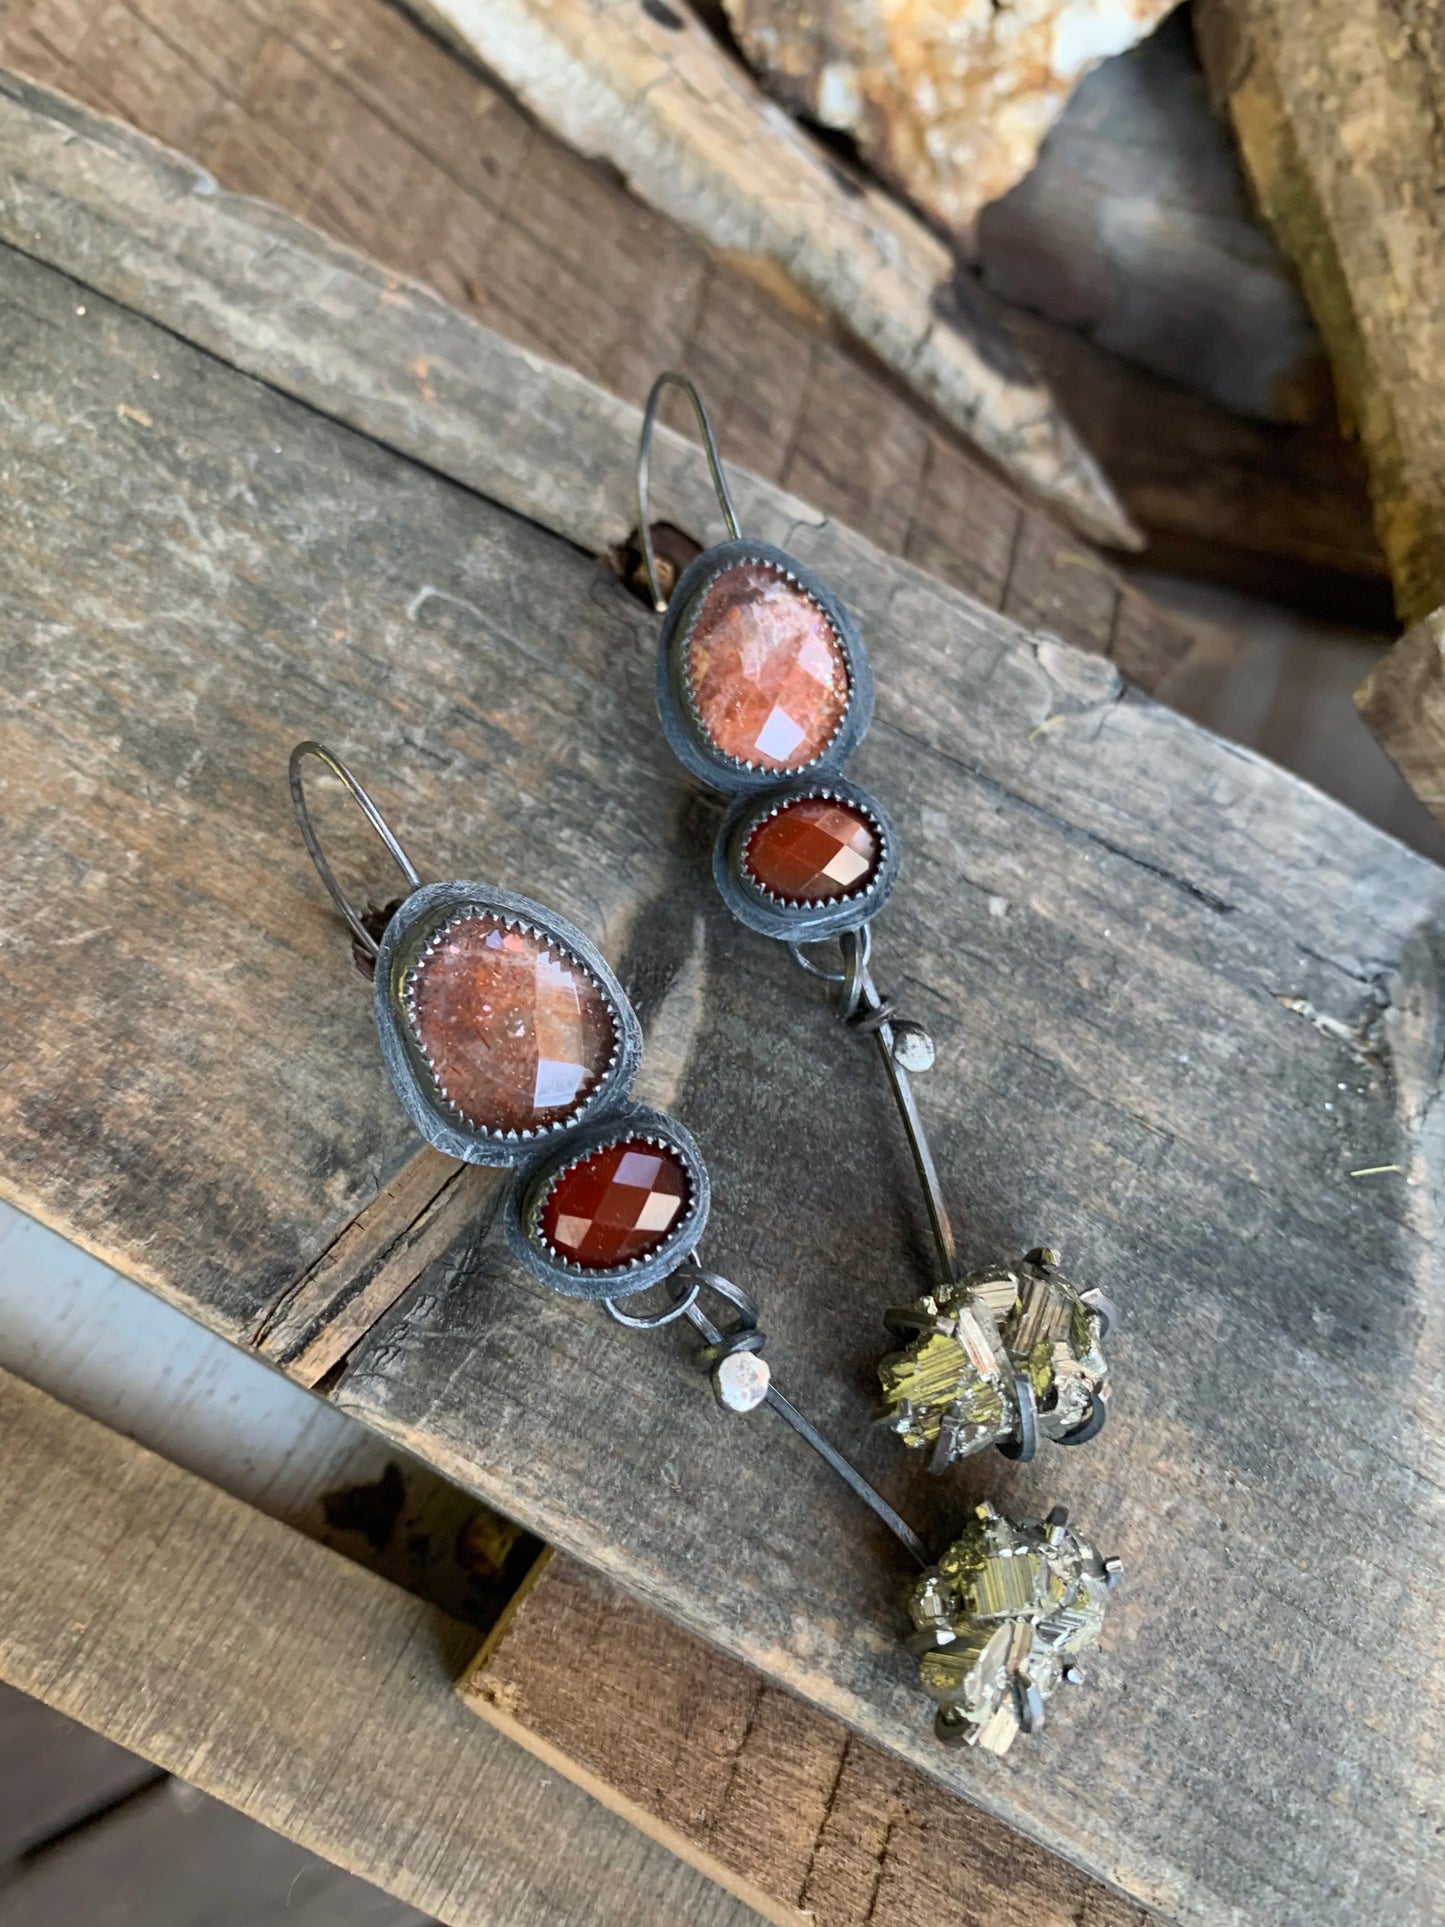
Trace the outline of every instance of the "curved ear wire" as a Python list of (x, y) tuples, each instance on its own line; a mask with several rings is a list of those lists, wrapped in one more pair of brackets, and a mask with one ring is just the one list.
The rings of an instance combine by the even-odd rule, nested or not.
[(314, 756), (342, 782), (363, 811), (402, 872), (412, 890), (421, 887), (421, 878), (372, 798), (340, 759), (318, 742), (307, 740), (294, 747), (289, 760), (289, 783), (296, 816), (306, 846), (324, 886), (360, 944), (373, 959), (380, 948), (337, 881), (321, 849), (304, 794), (302, 767), (305, 757)]
[(709, 414), (693, 380), (677, 371), (666, 371), (655, 380), (647, 400), (639, 442), (636, 469), (638, 529), (647, 580), (655, 610), (662, 614), (668, 605), (659, 592), (649, 521), (648, 485), (651, 443), (662, 395), (668, 386), (674, 386), (689, 397), (696, 415), (718, 501), (731, 539), (740, 539), (741, 530), (727, 484)]

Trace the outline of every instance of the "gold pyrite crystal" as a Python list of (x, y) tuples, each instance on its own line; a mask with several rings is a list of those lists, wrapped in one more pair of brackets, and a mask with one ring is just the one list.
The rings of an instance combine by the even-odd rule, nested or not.
[(992, 1443), (1016, 1459), (1032, 1458), (1039, 1436), (1074, 1445), (1098, 1435), (1107, 1414), (1102, 1390), (1108, 1369), (1100, 1345), (1112, 1322), (1110, 1305), (1098, 1292), (1080, 1292), (1057, 1270), (1057, 1253), (1039, 1248), (1016, 1262), (969, 1273), (961, 1281), (884, 1315), (891, 1331), (912, 1341), (883, 1359), (879, 1368), (884, 1400), (882, 1420), (913, 1448), (931, 1448), (930, 1469), (938, 1471)]
[(1123, 1571), (1118, 1559), (1104, 1560), (1068, 1526), (1065, 1509), (1057, 1506), (1044, 1522), (1007, 1520), (985, 1501), (955, 1543), (917, 1583), (908, 1601), (915, 1632), (907, 1644), (918, 1660), (922, 1685), (937, 1704), (935, 1732), (945, 1743), (975, 1745), (998, 1755), (1006, 1752), (1019, 1732), (1035, 1732), (1042, 1725), (1044, 1703), (1060, 1685), (1083, 1680), (1073, 1655), (1097, 1642), (1109, 1592)]

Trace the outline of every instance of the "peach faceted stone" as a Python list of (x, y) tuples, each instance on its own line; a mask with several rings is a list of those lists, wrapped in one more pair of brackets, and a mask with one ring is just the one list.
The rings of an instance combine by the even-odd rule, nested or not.
[(877, 873), (882, 843), (877, 828), (864, 813), (835, 799), (814, 795), (789, 802), (765, 818), (751, 831), (742, 859), (747, 873), (775, 896), (787, 902), (802, 904), (839, 900), (862, 891)]
[(404, 1000), (411, 1026), (446, 1101), (472, 1127), (500, 1134), (545, 1128), (573, 1116), (609, 1066), (617, 1041), (607, 1000), (589, 972), (563, 948), (529, 928), (512, 926), (496, 915), (478, 912), (459, 916), (437, 933), (408, 976)]
[(785, 771), (806, 767), (823, 752), (844, 718), (850, 693), (846, 660), (838, 636), (820, 607), (778, 568), (760, 561), (727, 567), (708, 588), (687, 640), (687, 680), (693, 703), (711, 742), (722, 752), (751, 767)]

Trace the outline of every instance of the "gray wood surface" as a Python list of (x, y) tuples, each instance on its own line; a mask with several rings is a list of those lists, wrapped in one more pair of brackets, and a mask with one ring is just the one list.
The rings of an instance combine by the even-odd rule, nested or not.
[(44, 1842), (131, 1795), (158, 1777), (154, 1766), (8, 1686), (0, 1685), (0, 1884), (10, 1863)]
[(164, 1780), (78, 1836), (34, 1859), (0, 1887), (0, 1927), (34, 1927), (41, 1921), (61, 1927), (427, 1927), (428, 1917), (257, 1825), (232, 1809), (171, 1781)]
[[(0, 1677), (283, 1835), (284, 1841), (253, 1832), (253, 1884), (234, 1883), (253, 1913), (225, 1911), (233, 1893), (214, 1878), (206, 1912), (207, 1842), (220, 1855), (236, 1844), (230, 1816), (205, 1804), (187, 1842), (169, 1805), (139, 1809), (87, 1848), (42, 1857), (0, 1900), (4, 1927), (95, 1927), (119, 1918), (158, 1927), (276, 1917), (299, 1922), (416, 1920), (412, 1907), (457, 1927), (636, 1927), (642, 1922), (748, 1927), (751, 1911), (477, 1720), (454, 1695), (451, 1682), (476, 1645), (476, 1631), (4, 1373), (0, 1376)], [(313, 1853), (381, 1887), (385, 1895), (347, 1897)], [(143, 1845), (154, 1874), (170, 1855), (169, 1877), (144, 1890), (136, 1857)], [(275, 1906), (296, 1878), (292, 1913)]]
[[(12, 1196), (236, 1338), (261, 1332), (355, 1221), (413, 1153), (375, 1057), (366, 998), (287, 819), (284, 748), (318, 731), (356, 758), (428, 873), (480, 873), (548, 900), (601, 941), (649, 1025), (648, 1095), (674, 1103), (707, 1149), (717, 1199), (707, 1258), (762, 1297), (778, 1377), (938, 1539), (976, 1494), (1070, 1506), (1131, 1568), (1089, 1690), (1005, 1763), (941, 1755), (895, 1639), (906, 1577), (889, 1543), (788, 1436), (716, 1412), (678, 1339), (641, 1339), (524, 1283), (494, 1238), (471, 1264), (471, 1227), (346, 1355), (333, 1395), (433, 1463), (691, 1627), (1147, 1904), (1184, 1920), (1416, 1922), (1435, 1913), (1441, 1879), (1441, 1678), (1425, 1664), (1438, 1612), (1439, 1472), (1440, 872), (1289, 777), (1133, 694), (1111, 664), (1020, 629), (758, 482), (738, 480), (744, 525), (792, 544), (849, 601), (874, 650), (880, 717), (854, 768), (898, 817), (907, 865), (879, 933), (878, 975), (935, 1029), (941, 1059), (922, 1096), (971, 1258), (1051, 1237), (1124, 1307), (1112, 1428), (1089, 1452), (933, 1482), (867, 1428), (880, 1309), (917, 1280), (922, 1232), (878, 1070), (777, 950), (730, 924), (705, 875), (715, 811), (678, 778), (650, 712), (652, 621), (590, 557), (626, 530), (634, 413), (278, 218), (209, 192), (134, 140), (12, 93), (0, 137), (17, 188), (5, 203), (3, 472), (15, 534), (5, 595), (6, 897), (16, 938), (0, 956), (0, 1020), (28, 1046), (0, 1094), (0, 1180)], [(709, 528), (698, 460), (668, 438), (658, 461), (659, 509)], [(337, 845), (350, 873), (390, 881), (354, 829)]]

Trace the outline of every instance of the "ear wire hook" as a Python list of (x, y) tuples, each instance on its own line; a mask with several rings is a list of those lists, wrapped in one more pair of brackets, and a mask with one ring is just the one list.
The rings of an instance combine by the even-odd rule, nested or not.
[(667, 605), (658, 588), (654, 553), (649, 524), (649, 471), (652, 438), (663, 392), (671, 385), (687, 395), (693, 405), (717, 498), (731, 539), (740, 539), (741, 530), (724, 473), (710, 416), (694, 381), (677, 371), (666, 371), (657, 377), (648, 396), (639, 440), (636, 470), (638, 529), (648, 585), (656, 612), (664, 613)]
[(342, 782), (366, 816), (414, 891), (421, 886), (421, 878), (371, 796), (339, 758), (315, 740), (306, 740), (292, 750), (289, 761), (289, 784), (296, 816), (305, 844), (319, 875), (335, 905), (368, 955), (375, 959), (379, 952), (378, 944), (337, 881), (321, 849), (304, 794), (302, 763), (307, 756), (315, 757)]

